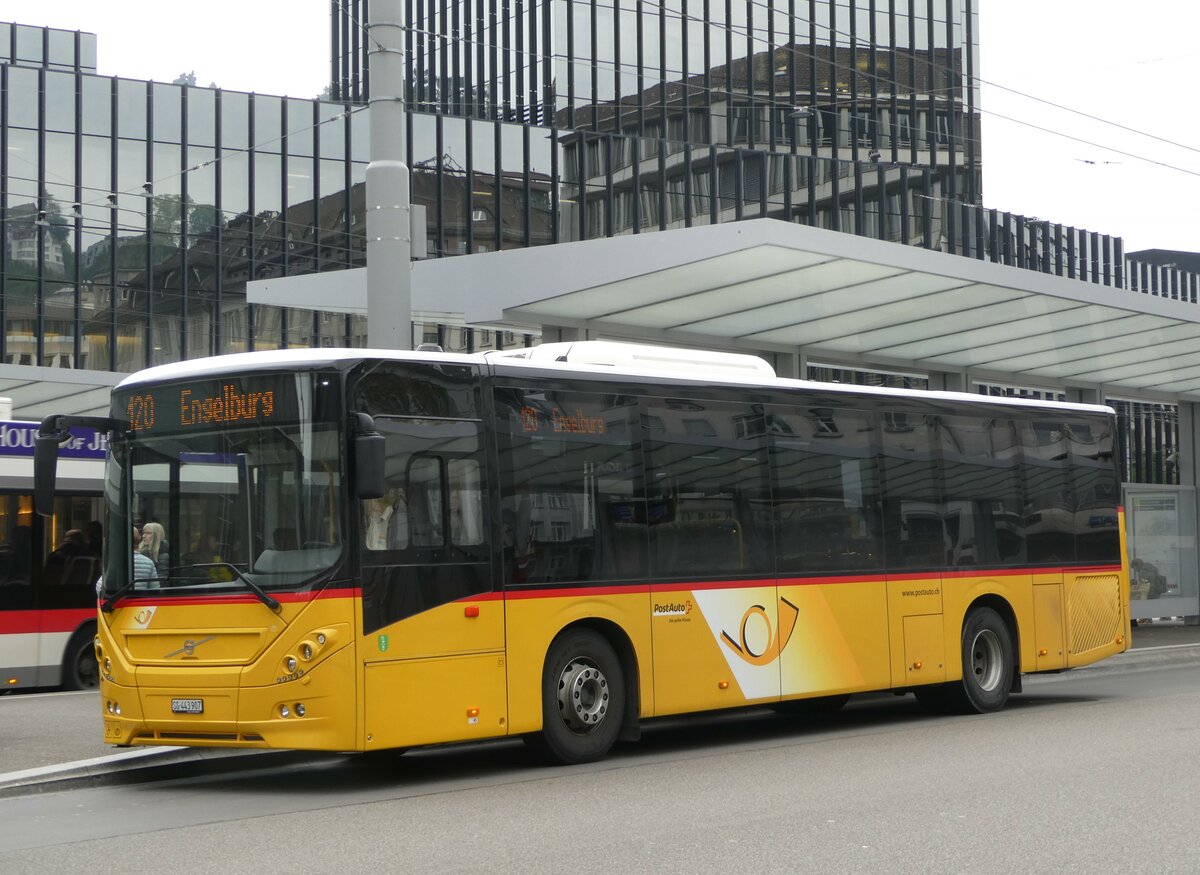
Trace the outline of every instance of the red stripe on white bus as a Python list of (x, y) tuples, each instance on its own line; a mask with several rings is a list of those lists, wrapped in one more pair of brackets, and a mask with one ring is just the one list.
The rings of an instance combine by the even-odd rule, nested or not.
[(34, 610), (0, 611), (0, 634), (16, 634), (70, 632), (76, 630), (83, 622), (96, 617), (96, 608), (83, 608), (61, 609), (38, 611)]

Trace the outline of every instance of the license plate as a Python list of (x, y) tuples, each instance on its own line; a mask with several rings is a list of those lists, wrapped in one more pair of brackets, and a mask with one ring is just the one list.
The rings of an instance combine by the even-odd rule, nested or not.
[(171, 709), (173, 713), (188, 714), (199, 714), (204, 712), (203, 699), (191, 698), (174, 698), (171, 703)]

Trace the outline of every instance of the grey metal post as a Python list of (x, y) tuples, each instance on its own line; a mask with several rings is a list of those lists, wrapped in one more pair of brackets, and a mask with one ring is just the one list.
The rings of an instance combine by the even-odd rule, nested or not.
[(369, 91), (370, 159), (366, 172), (367, 292), (368, 344), (373, 348), (412, 349), (411, 276), (411, 250), (408, 169), (406, 163), (406, 116), (404, 98), (404, 29), (402, 0), (372, 0), (368, 33), (370, 81)]

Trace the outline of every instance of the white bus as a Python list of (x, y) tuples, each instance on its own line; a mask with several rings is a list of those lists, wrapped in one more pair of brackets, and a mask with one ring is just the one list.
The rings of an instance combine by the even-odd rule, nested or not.
[(95, 688), (99, 683), (95, 655), (96, 605), (95, 582), (100, 575), (103, 508), (102, 492), (106, 436), (85, 428), (72, 429), (72, 438), (62, 448), (52, 515), (44, 518), (33, 511), (33, 450), (38, 423), (0, 421), (0, 690), (63, 686), (69, 689)]

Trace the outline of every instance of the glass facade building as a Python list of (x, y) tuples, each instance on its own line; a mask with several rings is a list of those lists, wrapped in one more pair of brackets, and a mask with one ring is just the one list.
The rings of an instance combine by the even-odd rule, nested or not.
[[(412, 201), (426, 207), (428, 253), (435, 258), (768, 217), (1056, 275), (1117, 289), (1197, 303), (1200, 273), (1181, 253), (1127, 255), (1119, 238), (982, 207), (976, 0), (406, 0), (408, 155)], [(94, 34), (0, 23), (0, 363), (11, 366), (118, 371), (221, 353), (289, 347), (366, 345), (365, 317), (247, 303), (247, 281), (365, 266), (365, 177), (369, 131), (368, 0), (331, 0), (330, 100), (306, 100), (97, 75)], [(1181, 538), (1194, 536), (1195, 487), (1180, 484), (1181, 408), (1167, 399), (1116, 399), (1126, 482), (1148, 484), (1130, 498), (1130, 532), (1150, 531), (1169, 507)], [(1146, 600), (1197, 594), (1194, 554), (1154, 553), (1148, 534), (1139, 541)], [(415, 313), (414, 339), (458, 350), (529, 344), (531, 337), (430, 321)], [(808, 376), (874, 384), (929, 386), (928, 376), (844, 364), (808, 364)], [(978, 391), (1012, 394), (1060, 391), (978, 383)]]
[[(441, 257), (763, 217), (771, 217), (1195, 302), (1200, 281), (1178, 265), (1130, 261), (1116, 238), (982, 208), (979, 198), (976, 0), (756, 0), (744, 3), (693, 0), (408, 1), (408, 151), (413, 202), (426, 206), (428, 253)], [(0, 25), (0, 311), (0, 360), (8, 364), (121, 371), (218, 353), (297, 346), (363, 345), (365, 318), (247, 303), (247, 281), (364, 266), (365, 175), (368, 142), (366, 0), (332, 3), (330, 100), (308, 100), (98, 76), (94, 35), (18, 25)], [(431, 323), (417, 326), (415, 338), (458, 349), (525, 344), (526, 337)], [(1164, 466), (1130, 462), (1130, 471), (1165, 472)], [(1131, 407), (1131, 421), (1156, 416)]]

